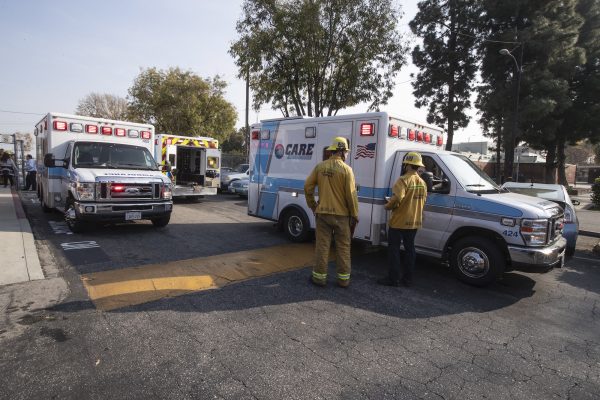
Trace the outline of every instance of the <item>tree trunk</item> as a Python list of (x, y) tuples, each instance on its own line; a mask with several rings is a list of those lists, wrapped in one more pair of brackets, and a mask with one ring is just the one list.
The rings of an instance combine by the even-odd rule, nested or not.
[(558, 183), (567, 187), (569, 186), (566, 176), (565, 165), (565, 138), (560, 136), (557, 140), (557, 165), (558, 179)]
[(551, 184), (555, 183), (556, 167), (555, 163), (556, 159), (556, 145), (550, 145), (547, 151), (545, 167), (545, 172), (544, 179), (545, 183), (551, 183)]
[(447, 83), (448, 85), (448, 102), (446, 111), (447, 131), (447, 140), (445, 149), (448, 151), (452, 150), (454, 131), (454, 98), (455, 92), (454, 88), (455, 84), (455, 75), (457, 67), (456, 52), (457, 35), (456, 22), (456, 13), (457, 15), (456, 4), (453, 0), (449, 2), (450, 24), (450, 34), (448, 44), (448, 49), (450, 53), (450, 65), (449, 78)]
[(496, 146), (496, 163), (495, 167), (496, 177), (496, 182), (502, 185), (502, 178), (503, 174), (501, 171), (501, 150), (503, 141), (502, 138), (502, 119), (501, 115), (498, 119), (497, 129)]

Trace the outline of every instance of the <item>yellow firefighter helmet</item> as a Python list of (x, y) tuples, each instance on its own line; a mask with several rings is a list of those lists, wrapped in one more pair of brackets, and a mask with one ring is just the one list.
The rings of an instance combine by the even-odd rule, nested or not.
[(347, 151), (348, 149), (348, 143), (346, 138), (342, 137), (335, 137), (332, 142), (331, 146), (327, 147), (327, 150), (332, 151), (342, 150)]
[(422, 158), (420, 154), (416, 152), (409, 152), (405, 157), (403, 163), (405, 164), (409, 164), (414, 165), (420, 167), (424, 167), (424, 165), (422, 162)]

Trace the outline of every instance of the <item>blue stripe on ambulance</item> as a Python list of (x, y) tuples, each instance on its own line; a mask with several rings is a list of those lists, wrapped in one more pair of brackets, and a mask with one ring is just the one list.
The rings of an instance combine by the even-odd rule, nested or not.
[(62, 177), (66, 177), (68, 172), (67, 169), (60, 167), (52, 167), (48, 168), (48, 177), (51, 179), (58, 179)]
[(498, 215), (517, 218), (521, 217), (524, 213), (522, 211), (516, 208), (483, 199), (477, 198), (456, 197), (455, 199), (454, 208), (471, 211)]
[[(516, 208), (483, 199), (476, 198), (458, 197), (435, 193), (430, 193), (427, 197), (427, 205), (444, 208), (451, 212), (451, 209), (458, 209), (464, 212), (483, 213), (517, 218), (523, 215), (522, 211)], [(258, 212), (259, 216), (270, 219), (279, 217), (274, 212), (277, 202), (277, 198), (280, 188), (295, 189), (302, 192), (305, 181), (303, 180), (284, 178), (267, 177), (263, 180), (263, 184)], [(391, 196), (391, 188), (382, 188), (360, 187), (358, 191), (358, 197), (365, 200), (380, 200), (387, 196)]]

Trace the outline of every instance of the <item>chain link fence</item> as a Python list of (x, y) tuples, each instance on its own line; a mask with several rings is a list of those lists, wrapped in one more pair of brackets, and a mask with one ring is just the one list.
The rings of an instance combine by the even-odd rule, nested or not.
[(223, 153), (221, 156), (222, 160), (221, 165), (223, 167), (228, 167), (233, 168), (240, 164), (244, 164), (249, 162), (246, 156), (241, 154), (227, 154)]

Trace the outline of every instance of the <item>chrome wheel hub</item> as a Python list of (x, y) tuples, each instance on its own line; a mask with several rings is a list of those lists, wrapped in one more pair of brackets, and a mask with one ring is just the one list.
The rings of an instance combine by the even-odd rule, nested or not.
[(303, 223), (301, 219), (297, 216), (293, 216), (289, 218), (288, 223), (288, 230), (291, 235), (295, 237), (299, 236), (302, 233), (303, 229)]
[(472, 247), (468, 247), (461, 250), (457, 256), (459, 269), (465, 275), (472, 278), (480, 278), (484, 276), (489, 272), (490, 266), (489, 260), (486, 254), (478, 248)]

